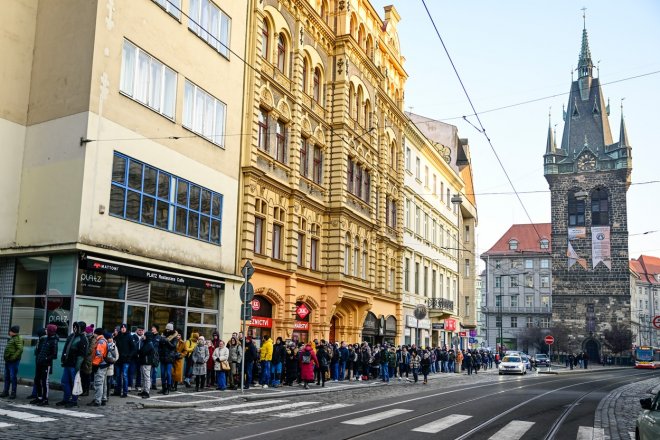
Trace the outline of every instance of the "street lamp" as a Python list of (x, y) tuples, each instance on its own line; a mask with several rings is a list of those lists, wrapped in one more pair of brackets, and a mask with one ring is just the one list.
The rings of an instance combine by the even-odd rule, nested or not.
[[(458, 231), (457, 244), (462, 248), (463, 246), (461, 238), (462, 237), (461, 224), (460, 220), (462, 215), (461, 214), (460, 205), (462, 204), (463, 200), (460, 194), (454, 194), (450, 200), (456, 209), (457, 215), (457, 227)], [(461, 264), (460, 255), (461, 249), (457, 249), (457, 271), (458, 275), (457, 280), (457, 307), (456, 311), (458, 316), (460, 317), (461, 285), (460, 281), (461, 277)], [(459, 335), (461, 349), (463, 340)], [(460, 327), (459, 329), (459, 333), (460, 335)]]

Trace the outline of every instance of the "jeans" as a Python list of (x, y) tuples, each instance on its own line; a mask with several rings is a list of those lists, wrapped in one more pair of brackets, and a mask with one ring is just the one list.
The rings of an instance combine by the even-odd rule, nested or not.
[(443, 370), (444, 372), (448, 372), (450, 371), (449, 368), (449, 362), (447, 361), (443, 361)]
[[(142, 392), (148, 394), (150, 389), (149, 386), (152, 382), (151, 378), (152, 366), (150, 365), (140, 365), (139, 367), (140, 371), (140, 375), (138, 377), (141, 379), (140, 382), (142, 384)], [(138, 381), (136, 380), (136, 386)]]
[(128, 394), (128, 371), (130, 366), (128, 362), (118, 363), (115, 366), (115, 393)]
[(338, 363), (339, 369), (339, 373), (338, 380), (342, 381), (343, 379), (344, 381), (346, 370), (346, 363), (345, 361), (341, 361)]
[(248, 388), (252, 385), (253, 377), (253, 365), (254, 361), (247, 361), (245, 365), (245, 372), (246, 376), (244, 384), (244, 388)]
[(220, 390), (225, 390), (227, 386), (226, 383), (226, 373), (227, 372), (218, 370), (217, 372), (216, 370), (216, 375), (217, 389)]
[(412, 371), (414, 382), (417, 383), (418, 381), (418, 368), (414, 367), (412, 367)]
[(337, 362), (338, 363), (331, 364), (331, 379), (334, 380), (338, 380), (339, 376), (339, 363)]
[(381, 364), (382, 377), (382, 381), (385, 382), (389, 382), (389, 365), (387, 364)]
[(155, 387), (157, 382), (157, 367), (155, 366), (151, 366), (151, 383), (152, 387)]
[(107, 395), (105, 387), (107, 386), (107, 368), (94, 367), (93, 372), (95, 392), (94, 397), (94, 401), (100, 404), (103, 400), (107, 400), (106, 395)]
[(128, 386), (133, 387), (134, 382), (136, 388), (140, 387), (141, 381), (140, 366), (138, 366), (136, 361), (132, 361), (129, 363), (128, 374)]
[(160, 367), (161, 369), (161, 382), (162, 386), (171, 386), (173, 385), (172, 380), (172, 371), (173, 365), (170, 363), (164, 364), (166, 363), (161, 363)]
[(276, 386), (275, 387), (280, 385), (280, 381), (282, 370), (282, 364), (283, 363), (280, 362), (276, 363), (271, 363), (271, 378), (270, 376), (272, 386)]
[(192, 356), (189, 356), (185, 358), (184, 367), (184, 383), (186, 383), (190, 384), (190, 382), (192, 378), (192, 369), (193, 365)]
[(270, 381), (271, 366), (271, 362), (269, 361), (261, 361), (261, 369), (262, 367), (260, 381), (259, 383), (262, 385), (267, 385)]
[(78, 396), (72, 394), (72, 390), (75, 379), (76, 373), (75, 367), (64, 367), (62, 375), (61, 383), (63, 390), (63, 401), (77, 402)]
[(14, 395), (16, 394), (17, 384), (17, 376), (18, 368), (20, 360), (15, 361), (6, 361), (5, 365), (4, 386), (4, 393), (8, 393), (11, 383), (11, 394)]

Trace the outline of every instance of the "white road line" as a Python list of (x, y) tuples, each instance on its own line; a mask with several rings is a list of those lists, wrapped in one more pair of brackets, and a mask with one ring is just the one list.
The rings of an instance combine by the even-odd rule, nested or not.
[(534, 422), (530, 422), (520, 421), (514, 420), (507, 424), (504, 428), (500, 429), (497, 433), (490, 437), (489, 440), (507, 439), (508, 440), (517, 440), (521, 438), (534, 424)]
[(234, 410), (233, 414), (248, 414), (246, 415), (254, 414), (265, 413), (273, 411), (277, 411), (300, 407), (305, 406), (317, 404), (319, 402), (298, 402), (294, 403), (264, 408), (258, 408), (253, 410), (235, 411)]
[(286, 412), (272, 415), (276, 417), (287, 418), (291, 418), (323, 411), (327, 411), (352, 406), (351, 404), (332, 404), (330, 405), (311, 408), (306, 408), (294, 411)]
[(435, 434), (442, 430), (468, 419), (473, 416), (465, 415), (454, 414), (449, 416), (448, 416), (429, 423), (416, 428), (412, 429), (412, 431), (419, 432)]
[(206, 412), (211, 412), (231, 410), (235, 409), (244, 408), (248, 408), (252, 407), (270, 405), (270, 404), (287, 402), (287, 400), (267, 400), (269, 401), (254, 402), (250, 402), (241, 404), (222, 406), (215, 406), (213, 407), (200, 409), (199, 411)]
[(34, 414), (23, 412), (15, 411), (0, 409), (0, 415), (21, 420), (27, 420), (25, 421), (40, 423), (53, 421), (58, 420), (53, 418), (39, 416)]
[(342, 424), (357, 425), (364, 425), (406, 413), (411, 412), (413, 410), (401, 409), (394, 409), (388, 411), (377, 413), (371, 415), (358, 418), (342, 422)]
[(96, 418), (103, 417), (103, 414), (98, 414), (81, 412), (63, 409), (54, 408), (21, 404), (15, 404), (11, 406), (18, 408), (44, 412), (63, 415), (80, 418)]
[(2, 428), (14, 426), (15, 425), (7, 423), (1, 422), (0, 423), (0, 428)]
[(584, 426), (580, 426), (578, 430), (577, 436), (576, 440), (604, 440), (604, 428), (596, 428)]

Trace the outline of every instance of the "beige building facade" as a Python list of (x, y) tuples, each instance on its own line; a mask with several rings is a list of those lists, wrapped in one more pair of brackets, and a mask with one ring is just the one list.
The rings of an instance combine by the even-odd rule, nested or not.
[(6, 335), (9, 324), (18, 324), (29, 345), (34, 343), (38, 328), (56, 322), (60, 337), (66, 337), (74, 320), (110, 329), (126, 321), (130, 326), (158, 324), (162, 331), (169, 321), (186, 335), (196, 330), (208, 336), (217, 328), (224, 337), (239, 328), (237, 246), (243, 94), (245, 42), (247, 7), (243, 2), (198, 0), (37, 1), (23, 0), (7, 3), (1, 19), (0, 50), (4, 60), (0, 88), (0, 135), (3, 140), (3, 159), (0, 164), (0, 255), (1, 335)]

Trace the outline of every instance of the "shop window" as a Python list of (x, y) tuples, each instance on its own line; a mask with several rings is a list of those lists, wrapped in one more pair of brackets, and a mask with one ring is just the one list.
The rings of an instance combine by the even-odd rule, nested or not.
[(165, 304), (175, 306), (186, 306), (186, 287), (160, 282), (151, 282), (151, 297), (150, 301), (153, 303)]
[(50, 260), (50, 266), (48, 284), (49, 282), (48, 295), (63, 295), (68, 296), (74, 293), (74, 282), (77, 263), (77, 256), (74, 254), (68, 254), (66, 255), (53, 255)]
[[(96, 327), (101, 327), (110, 331), (116, 327), (120, 326), (124, 321), (124, 311), (125, 303), (118, 301), (102, 301), (102, 322), (98, 322), (94, 323)], [(88, 324), (88, 325), (92, 323), (90, 319), (80, 318)]]
[(220, 291), (216, 288), (206, 289), (189, 287), (188, 292), (189, 296), (188, 301), (188, 307), (217, 310), (219, 301)]
[(39, 329), (44, 327), (45, 307), (45, 297), (12, 297), (11, 314), (11, 325), (19, 325), (21, 329), (21, 335), (24, 336), (30, 335), (36, 337)]
[(77, 294), (79, 295), (110, 299), (125, 299), (126, 283), (126, 277), (113, 274), (95, 271), (80, 269), (78, 275)]
[(42, 295), (46, 294), (48, 277), (49, 257), (26, 257), (16, 259), (15, 279), (14, 288), (14, 295)]
[(175, 329), (183, 330), (185, 324), (186, 312), (185, 308), (180, 308), (165, 306), (150, 305), (149, 310), (149, 325), (155, 324), (158, 325), (161, 331), (164, 331), (166, 325), (171, 321), (174, 325)]

